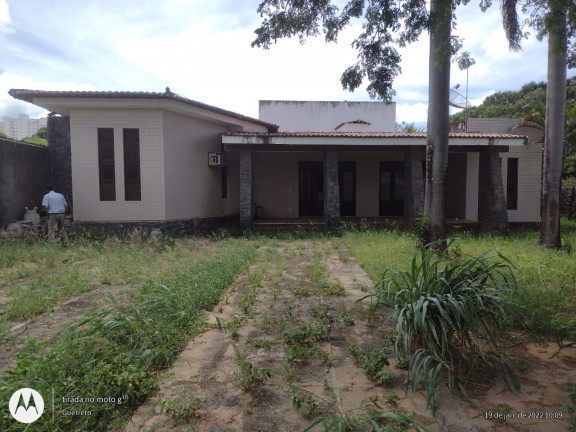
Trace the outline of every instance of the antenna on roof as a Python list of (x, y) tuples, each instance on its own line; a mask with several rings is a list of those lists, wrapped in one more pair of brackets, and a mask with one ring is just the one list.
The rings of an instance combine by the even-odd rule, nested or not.
[(471, 107), (471, 104), (464, 95), (460, 94), (457, 90), (460, 86), (460, 84), (456, 84), (455, 88), (450, 89), (449, 104), (450, 106), (461, 109), (466, 109)]

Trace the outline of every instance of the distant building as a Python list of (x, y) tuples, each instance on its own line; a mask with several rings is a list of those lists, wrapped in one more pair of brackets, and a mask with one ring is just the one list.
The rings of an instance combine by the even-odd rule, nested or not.
[(20, 140), (35, 135), (40, 128), (47, 126), (47, 118), (34, 119), (30, 119), (29, 115), (25, 114), (20, 114), (18, 118), (3, 117), (3, 122), (0, 122), (0, 132), (4, 133), (9, 137), (13, 139)]

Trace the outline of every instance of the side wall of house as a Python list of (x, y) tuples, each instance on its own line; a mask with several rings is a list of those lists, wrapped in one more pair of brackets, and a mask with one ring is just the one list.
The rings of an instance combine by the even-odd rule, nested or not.
[(540, 207), (542, 168), (542, 132), (538, 129), (526, 127), (514, 127), (521, 121), (517, 119), (468, 119), (468, 132), (510, 133), (528, 137), (528, 144), (521, 147), (510, 147), (509, 152), (500, 153), (504, 190), (507, 194), (508, 158), (518, 158), (518, 172), (517, 209), (508, 211), (509, 222), (518, 222), (525, 223), (540, 222)]
[[(183, 219), (237, 214), (239, 210), (238, 167), (238, 154), (229, 155), (227, 170), (227, 178), (222, 174), (222, 168), (208, 167), (208, 152), (221, 152), (222, 133), (229, 132), (229, 127), (215, 123), (170, 112), (163, 112), (164, 133), (163, 137), (165, 150), (164, 157), (166, 212), (166, 219)], [(223, 194), (222, 181), (227, 181), (227, 194)]]
[[(74, 211), (74, 221), (112, 222), (117, 221), (156, 221), (165, 219), (164, 147), (162, 130), (163, 126), (163, 116), (160, 110), (119, 110), (78, 109), (71, 111), (71, 125), (72, 171)], [(123, 128), (139, 128), (140, 151), (141, 201), (125, 201), (124, 172)], [(100, 201), (98, 145), (98, 128), (114, 128), (114, 156), (116, 201)]]

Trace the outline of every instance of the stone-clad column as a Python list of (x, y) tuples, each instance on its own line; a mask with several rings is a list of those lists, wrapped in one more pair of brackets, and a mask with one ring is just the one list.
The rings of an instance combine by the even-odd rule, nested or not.
[(425, 186), (422, 165), (425, 155), (425, 151), (417, 148), (408, 148), (404, 154), (405, 159), (404, 166), (405, 189), (404, 196), (405, 194), (404, 216), (412, 222), (424, 211), (424, 200)]
[(252, 170), (252, 149), (249, 147), (242, 147), (240, 151), (240, 226), (243, 228), (248, 228), (252, 226), (253, 217), (252, 210), (252, 185), (253, 181)]
[(497, 232), (502, 234), (508, 232), (508, 220), (501, 167), (498, 149), (490, 146), (480, 151), (479, 172), (478, 213), (478, 220), (483, 230)]
[(63, 193), (72, 205), (72, 178), (71, 155), (70, 122), (70, 117), (49, 115), (47, 122), (47, 133), (48, 149), (50, 154), (51, 166), (51, 183), (55, 186), (56, 192)]
[(329, 147), (324, 150), (324, 221), (326, 226), (333, 227), (340, 225), (340, 202), (339, 193), (338, 170), (338, 154), (336, 149)]

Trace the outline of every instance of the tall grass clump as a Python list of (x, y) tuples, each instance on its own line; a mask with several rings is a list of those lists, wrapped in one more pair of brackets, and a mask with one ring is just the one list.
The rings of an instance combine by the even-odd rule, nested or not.
[[(0, 431), (31, 430), (62, 431), (118, 429), (133, 410), (157, 390), (157, 371), (169, 367), (190, 336), (202, 330), (202, 316), (205, 310), (211, 310), (218, 301), (223, 290), (239, 272), (246, 270), (255, 253), (247, 241), (223, 240), (206, 249), (202, 258), (189, 262), (187, 268), (158, 280), (150, 280), (128, 301), (115, 304), (111, 310), (89, 317), (62, 332), (48, 344), (30, 344), (19, 356), (15, 367), (0, 372), (0, 400), (7, 401), (16, 390), (23, 387), (33, 388), (43, 395), (47, 406), (45, 414), (31, 426), (12, 421), (7, 404), (0, 406)], [(82, 415), (66, 415), (64, 411), (90, 412)], [(108, 402), (98, 402), (98, 398), (108, 398)], [(78, 398), (74, 403), (65, 398)], [(54, 415), (52, 415), (52, 397), (54, 401)]]
[(438, 385), (445, 380), (451, 392), (467, 398), (466, 383), (480, 369), (488, 369), (499, 373), (508, 387), (518, 387), (518, 382), (510, 366), (500, 334), (514, 308), (510, 300), (519, 290), (511, 263), (499, 254), (484, 253), (475, 257), (461, 257), (451, 260), (428, 249), (423, 249), (414, 255), (409, 271), (385, 272), (374, 293), (368, 296), (373, 299), (371, 315), (380, 304), (393, 308), (392, 322), (396, 333), (396, 351), (398, 356), (410, 358), (409, 384), (414, 392), (421, 384), (426, 388), (428, 404), (435, 410), (434, 395)]

